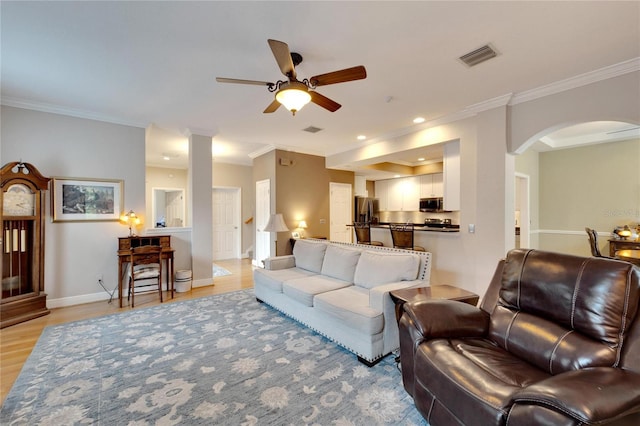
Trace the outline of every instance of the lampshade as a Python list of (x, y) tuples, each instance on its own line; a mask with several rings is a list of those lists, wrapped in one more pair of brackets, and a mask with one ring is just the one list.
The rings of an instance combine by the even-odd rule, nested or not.
[(293, 81), (282, 85), (280, 90), (276, 94), (276, 100), (279, 102), (295, 115), (295, 113), (301, 109), (305, 105), (310, 102), (311, 98), (306, 85), (302, 83)]
[(289, 230), (284, 221), (282, 214), (272, 214), (263, 230), (263, 231), (268, 232), (284, 232)]
[(308, 227), (305, 220), (301, 220), (298, 225), (298, 227), (302, 229), (306, 229)]

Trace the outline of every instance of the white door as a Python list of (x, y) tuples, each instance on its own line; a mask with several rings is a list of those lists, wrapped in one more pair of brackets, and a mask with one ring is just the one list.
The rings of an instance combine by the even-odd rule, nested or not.
[(352, 185), (340, 183), (336, 183), (330, 182), (330, 240), (341, 242), (352, 242), (353, 231), (347, 226), (353, 222), (352, 191)]
[(263, 267), (262, 260), (271, 256), (271, 245), (270, 239), (271, 233), (262, 231), (267, 224), (270, 214), (270, 179), (260, 181), (256, 182), (256, 210), (255, 214), (256, 234), (255, 257), (253, 261), (254, 266)]
[(213, 234), (213, 260), (240, 258), (240, 245), (241, 235), (239, 223), (240, 223), (240, 188), (213, 188), (212, 198)]

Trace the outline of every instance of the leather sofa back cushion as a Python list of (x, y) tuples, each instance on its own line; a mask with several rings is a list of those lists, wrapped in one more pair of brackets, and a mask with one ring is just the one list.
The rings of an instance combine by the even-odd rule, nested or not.
[(364, 251), (361, 255), (355, 270), (354, 284), (358, 286), (370, 289), (379, 285), (396, 282), (413, 280), (417, 279), (420, 263), (420, 258), (416, 255), (410, 254), (376, 253), (369, 251)]
[[(583, 258), (569, 255), (528, 250), (513, 250), (508, 254), (504, 267), (498, 305), (492, 315), (490, 334), (491, 338), (514, 355), (525, 358), (551, 374), (592, 366), (615, 366), (619, 360), (619, 352), (628, 326), (637, 313), (640, 294), (638, 273), (627, 263), (595, 258)], [(584, 353), (590, 353), (590, 357), (584, 357)]]
[(342, 247), (335, 245), (329, 245), (326, 250), (322, 266), (321, 274), (326, 276), (353, 283), (356, 266), (361, 255), (361, 251)]
[(327, 243), (319, 242), (306, 241), (301, 239), (296, 241), (293, 251), (296, 267), (319, 274), (321, 271), (324, 257), (327, 246)]

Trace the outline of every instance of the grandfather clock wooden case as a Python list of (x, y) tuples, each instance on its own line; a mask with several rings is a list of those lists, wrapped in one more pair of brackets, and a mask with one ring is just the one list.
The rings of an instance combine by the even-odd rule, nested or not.
[(0, 179), (1, 183), (0, 199), (2, 207), (2, 289), (0, 301), (0, 329), (9, 326), (48, 314), (44, 289), (44, 236), (45, 192), (48, 188), (49, 178), (43, 177), (37, 169), (29, 163), (13, 162), (2, 167)]

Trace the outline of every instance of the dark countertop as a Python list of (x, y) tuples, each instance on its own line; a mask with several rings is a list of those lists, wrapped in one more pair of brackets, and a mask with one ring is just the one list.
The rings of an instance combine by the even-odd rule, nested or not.
[[(450, 225), (447, 227), (440, 227), (428, 226), (422, 223), (414, 223), (414, 231), (442, 232), (445, 233), (460, 232), (459, 225)], [(388, 229), (390, 224), (385, 222), (381, 222), (376, 225), (371, 225), (372, 228), (377, 228)]]

